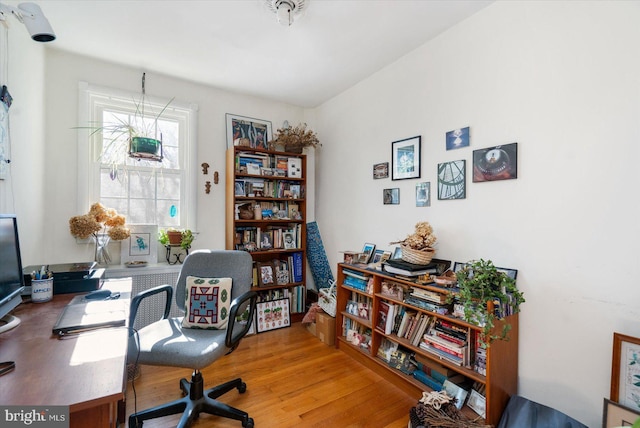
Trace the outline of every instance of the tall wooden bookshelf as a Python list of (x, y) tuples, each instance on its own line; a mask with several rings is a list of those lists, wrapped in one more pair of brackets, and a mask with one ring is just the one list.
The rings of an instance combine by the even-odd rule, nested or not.
[[(261, 301), (289, 298), (290, 304), (291, 322), (298, 322), (303, 318), (305, 310), (306, 286), (305, 274), (306, 268), (306, 155), (236, 146), (227, 150), (226, 161), (226, 249), (247, 250), (254, 260), (254, 291), (258, 292)], [(273, 283), (264, 284), (260, 279), (261, 268), (270, 263), (273, 267)], [(287, 269), (284, 278), (276, 272)], [(256, 215), (256, 205), (259, 211)]]
[[(446, 369), (462, 375), (466, 378), (468, 384), (474, 383), (484, 386), (485, 408), (485, 422), (496, 427), (510, 397), (517, 392), (518, 358), (518, 314), (511, 315), (501, 320), (496, 320), (494, 331), (500, 331), (505, 322), (511, 323), (510, 340), (506, 341), (501, 340), (493, 341), (486, 351), (486, 374), (482, 374), (475, 369), (472, 360), (462, 365), (458, 365), (414, 345), (408, 340), (395, 334), (385, 334), (375, 328), (379, 321), (381, 306), (386, 302), (448, 322), (468, 331), (474, 347), (481, 328), (449, 315), (443, 315), (411, 305), (398, 298), (394, 298), (381, 292), (383, 282), (394, 283), (407, 288), (416, 288), (447, 295), (452, 289), (441, 287), (434, 284), (419, 285), (382, 271), (367, 269), (365, 265), (338, 264), (336, 331), (336, 347), (342, 350), (419, 400), (423, 391), (432, 391), (427, 385), (391, 366), (377, 354), (379, 349), (386, 340), (397, 344), (400, 348), (416, 354), (422, 359), (435, 362)], [(348, 339), (346, 328), (347, 324), (353, 332), (354, 328), (370, 334), (370, 342), (365, 346)], [(345, 269), (349, 272), (354, 272), (367, 279), (368, 287), (361, 289), (349, 285)], [(355, 300), (369, 301), (370, 307), (365, 318), (362, 313), (355, 313), (348, 305)], [(461, 410), (473, 419), (479, 416), (466, 405)]]

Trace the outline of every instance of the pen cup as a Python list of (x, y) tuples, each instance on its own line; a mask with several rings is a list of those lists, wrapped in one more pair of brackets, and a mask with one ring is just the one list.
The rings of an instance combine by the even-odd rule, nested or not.
[(32, 280), (31, 283), (32, 290), (31, 295), (31, 301), (35, 303), (43, 303), (52, 300), (53, 294), (53, 277), (48, 279), (38, 280)]

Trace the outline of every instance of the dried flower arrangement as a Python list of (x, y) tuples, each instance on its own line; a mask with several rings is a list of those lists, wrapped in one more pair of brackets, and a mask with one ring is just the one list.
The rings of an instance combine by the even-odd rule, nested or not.
[(102, 230), (113, 240), (122, 240), (130, 237), (130, 230), (125, 227), (125, 217), (119, 214), (113, 209), (105, 208), (101, 203), (94, 203), (87, 214), (72, 217), (69, 221), (70, 231), (73, 236), (78, 238), (85, 239), (92, 235), (95, 236)]
[(437, 240), (436, 236), (434, 235), (432, 226), (427, 222), (418, 222), (415, 226), (415, 230), (413, 234), (409, 235), (403, 240), (389, 243), (392, 244), (400, 244), (402, 248), (402, 259), (411, 263), (420, 264), (428, 264), (435, 253), (435, 249), (433, 248)]
[(290, 126), (277, 129), (277, 133), (274, 139), (268, 142), (268, 146), (272, 151), (276, 145), (283, 145), (286, 151), (295, 152), (300, 151), (305, 147), (311, 146), (316, 147), (321, 145), (315, 132), (307, 129), (307, 125), (306, 123), (300, 124), (295, 127)]
[(72, 236), (84, 239), (92, 236), (96, 243), (95, 259), (100, 263), (109, 263), (111, 260), (106, 247), (110, 239), (117, 241), (124, 240), (130, 236), (130, 230), (125, 227), (125, 217), (119, 214), (113, 209), (106, 208), (99, 203), (94, 203), (87, 214), (72, 217), (69, 221), (70, 232)]

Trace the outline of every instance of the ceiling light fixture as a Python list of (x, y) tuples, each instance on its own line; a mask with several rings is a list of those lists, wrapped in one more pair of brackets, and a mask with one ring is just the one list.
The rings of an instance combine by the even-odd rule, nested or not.
[(7, 15), (13, 15), (19, 21), (25, 25), (31, 36), (34, 41), (43, 42), (47, 42), (55, 40), (56, 36), (49, 22), (38, 5), (34, 3), (20, 3), (17, 8), (0, 3), (0, 21), (6, 26), (8, 26)]
[(301, 16), (306, 9), (309, 0), (265, 0), (265, 4), (270, 10), (276, 14), (278, 23), (285, 26), (291, 26), (295, 19)]

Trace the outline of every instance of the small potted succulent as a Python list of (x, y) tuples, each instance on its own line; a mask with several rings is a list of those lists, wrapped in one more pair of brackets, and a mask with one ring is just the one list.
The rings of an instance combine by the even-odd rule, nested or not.
[(494, 266), (491, 260), (479, 260), (469, 261), (456, 275), (458, 281), (459, 293), (454, 297), (464, 308), (464, 320), (482, 326), (481, 346), (485, 348), (489, 347), (493, 340), (509, 340), (510, 323), (505, 322), (500, 332), (493, 332), (496, 320), (503, 319), (506, 314), (501, 313), (501, 308), (496, 308), (494, 304), (508, 305), (511, 313), (515, 314), (520, 311), (520, 306), (525, 300), (522, 292), (517, 289), (515, 280)]
[(158, 234), (158, 240), (161, 244), (165, 246), (170, 245), (179, 246), (184, 249), (189, 249), (194, 238), (192, 231), (188, 229), (180, 230), (171, 228), (167, 229), (161, 229)]

